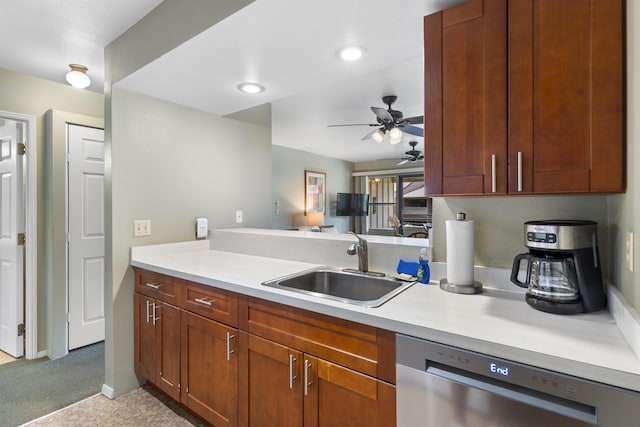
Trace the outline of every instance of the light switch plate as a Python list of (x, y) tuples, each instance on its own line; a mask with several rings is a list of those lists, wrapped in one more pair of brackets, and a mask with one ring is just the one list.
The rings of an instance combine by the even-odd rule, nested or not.
[(627, 268), (630, 272), (634, 272), (634, 235), (633, 231), (627, 231), (626, 235), (625, 250), (625, 258), (626, 264), (625, 264)]
[(151, 221), (149, 220), (135, 220), (134, 223), (134, 237), (148, 236), (151, 235)]
[(235, 222), (239, 224), (243, 222), (243, 211), (239, 210), (238, 209), (235, 213)]

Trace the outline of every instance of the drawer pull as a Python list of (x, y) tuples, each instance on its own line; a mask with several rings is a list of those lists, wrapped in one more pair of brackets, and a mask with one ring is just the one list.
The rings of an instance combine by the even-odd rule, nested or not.
[(293, 389), (293, 381), (298, 378), (294, 374), (294, 364), (297, 360), (297, 358), (292, 355), (289, 355), (289, 381), (290, 389)]
[(229, 361), (232, 353), (236, 353), (234, 352), (236, 351), (231, 349), (231, 345), (230, 343), (231, 339), (235, 338), (235, 335), (233, 335), (229, 332), (228, 331), (226, 335), (227, 353), (227, 361)]
[(209, 306), (211, 306), (213, 305), (213, 301), (210, 301), (203, 298), (195, 298), (195, 302)]
[(162, 286), (156, 283), (146, 283), (145, 285), (148, 287), (158, 290)]
[(311, 362), (309, 360), (305, 359), (304, 380), (304, 395), (306, 396), (308, 395), (309, 387), (313, 383), (309, 380), (310, 374), (309, 376), (309, 371), (312, 366)]

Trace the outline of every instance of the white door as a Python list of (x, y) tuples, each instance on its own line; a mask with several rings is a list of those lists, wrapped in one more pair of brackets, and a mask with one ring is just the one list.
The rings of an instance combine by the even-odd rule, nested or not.
[(69, 350), (104, 340), (105, 332), (104, 309), (105, 238), (104, 209), (104, 130), (70, 124), (67, 129), (68, 141), (68, 254), (69, 271), (68, 278)]
[(23, 157), (18, 150), (23, 138), (22, 125), (12, 120), (0, 119), (0, 271), (0, 349), (16, 358), (24, 355), (24, 338), (18, 334), (18, 325), (24, 323), (24, 272), (23, 268), (24, 256), (24, 246), (18, 243), (18, 234), (24, 232), (23, 197)]

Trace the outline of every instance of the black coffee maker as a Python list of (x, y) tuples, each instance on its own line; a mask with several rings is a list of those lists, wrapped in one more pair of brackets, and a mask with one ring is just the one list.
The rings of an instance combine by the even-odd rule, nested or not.
[[(510, 280), (515, 284), (528, 289), (525, 299), (531, 307), (546, 312), (560, 314), (570, 314), (595, 311), (606, 307), (606, 299), (602, 278), (597, 241), (597, 223), (592, 221), (568, 220), (547, 220), (543, 221), (529, 221), (524, 224), (524, 245), (529, 248), (529, 253), (520, 254), (515, 257)], [(518, 278), (522, 261), (526, 261), (526, 279), (522, 282)]]

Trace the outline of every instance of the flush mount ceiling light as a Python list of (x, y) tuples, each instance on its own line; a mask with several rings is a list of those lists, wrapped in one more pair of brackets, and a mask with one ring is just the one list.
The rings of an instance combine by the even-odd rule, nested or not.
[(363, 57), (363, 56), (366, 51), (366, 49), (360, 46), (347, 46), (337, 50), (336, 54), (339, 58), (345, 61), (355, 61)]
[(66, 79), (68, 83), (74, 87), (83, 89), (90, 85), (91, 81), (86, 73), (88, 69), (85, 66), (77, 64), (68, 64), (71, 69), (66, 75)]
[(252, 94), (257, 94), (265, 91), (265, 87), (257, 83), (251, 82), (246, 82), (242, 83), (237, 86), (238, 90), (239, 90), (245, 93)]

